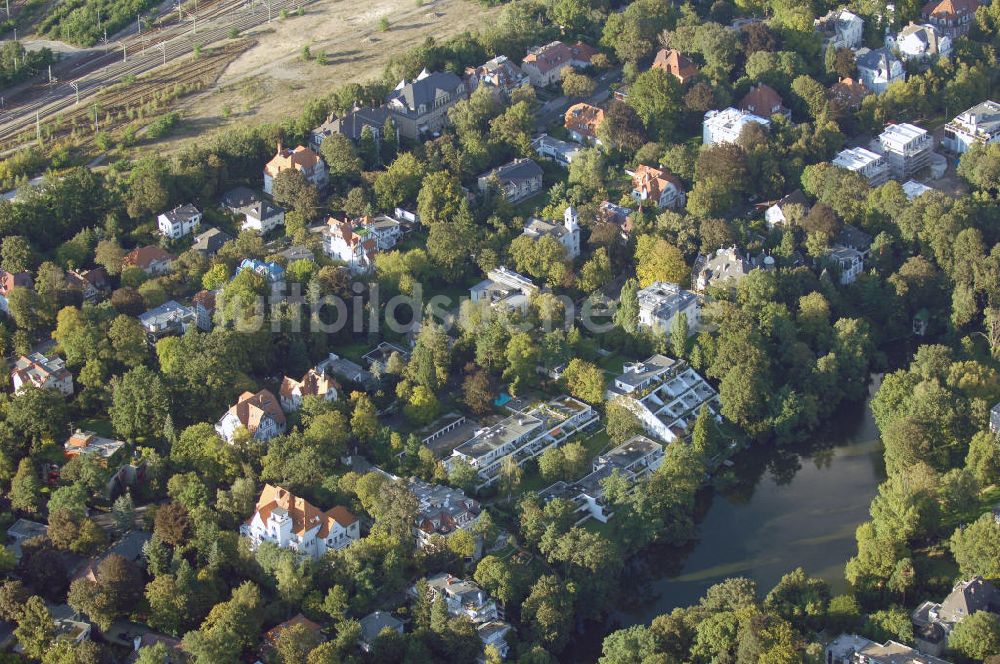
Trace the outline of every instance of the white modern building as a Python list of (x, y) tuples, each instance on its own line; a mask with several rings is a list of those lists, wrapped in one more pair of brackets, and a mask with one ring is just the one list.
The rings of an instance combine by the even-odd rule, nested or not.
[(626, 364), (623, 369), (623, 374), (614, 379), (606, 394), (610, 398), (617, 398), (637, 416), (648, 434), (665, 443), (670, 443), (676, 440), (686, 440), (689, 436), (691, 427), (705, 405), (718, 421), (721, 407), (718, 394), (707, 381), (683, 361), (677, 361), (662, 355), (654, 355), (642, 362)]
[[(455, 617), (465, 617), (477, 624), (497, 620), (500, 615), (495, 600), (478, 585), (473, 581), (465, 580), (445, 572), (441, 572), (426, 579), (430, 591), (433, 595), (433, 601), (445, 600), (449, 614)], [(413, 586), (410, 590), (411, 595), (416, 596), (418, 586)]]
[(891, 640), (881, 644), (855, 634), (842, 634), (827, 645), (823, 661), (827, 664), (951, 664), (944, 660)]
[(859, 173), (866, 178), (870, 186), (875, 187), (882, 185), (889, 180), (890, 172), (888, 162), (883, 156), (864, 148), (858, 147), (841, 150), (831, 163), (835, 166)]
[(556, 238), (565, 248), (569, 259), (576, 259), (580, 254), (580, 229), (577, 212), (574, 207), (568, 206), (564, 212), (563, 224), (559, 224), (533, 217), (528, 220), (523, 228), (523, 234), (536, 240), (546, 236)]
[(914, 174), (930, 165), (934, 144), (933, 136), (924, 129), (908, 123), (888, 125), (878, 138), (884, 156), (888, 164), (892, 177), (899, 180), (907, 180)]
[(544, 504), (558, 497), (570, 501), (576, 505), (576, 511), (579, 516), (576, 523), (579, 525), (591, 517), (605, 524), (613, 514), (604, 497), (604, 484), (608, 477), (616, 472), (628, 482), (633, 491), (641, 480), (662, 465), (664, 453), (662, 445), (642, 435), (636, 435), (624, 443), (600, 455), (593, 461), (592, 472), (575, 482), (569, 483), (560, 481), (542, 490), (538, 494)]
[(328, 552), (342, 549), (360, 538), (359, 520), (343, 506), (336, 506), (324, 512), (303, 499), (280, 487), (265, 483), (252, 517), (240, 527), (240, 534), (249, 539), (254, 549), (263, 542), (270, 542), (283, 549), (288, 549), (316, 560)]
[(197, 230), (204, 215), (196, 207), (190, 204), (185, 204), (158, 215), (158, 229), (163, 236), (175, 240), (187, 235)]
[(1000, 141), (1000, 103), (987, 100), (967, 110), (955, 118), (945, 126), (942, 142), (943, 146), (954, 153), (963, 154), (974, 144), (988, 144)]
[(639, 313), (639, 326), (668, 335), (676, 317), (681, 314), (686, 314), (689, 335), (698, 329), (699, 322), (699, 306), (696, 294), (682, 288), (676, 284), (665, 282), (656, 282), (638, 291)]
[(585, 148), (579, 143), (564, 141), (555, 138), (543, 133), (534, 139), (532, 143), (532, 147), (538, 156), (542, 158), (551, 160), (564, 167), (568, 167), (579, 155)]
[(744, 127), (750, 123), (756, 123), (766, 127), (770, 127), (770, 120), (736, 108), (731, 107), (721, 111), (713, 110), (705, 114), (703, 124), (703, 145), (727, 142), (736, 142), (739, 138)]
[(28, 386), (40, 389), (53, 389), (59, 392), (64, 396), (71, 396), (74, 391), (73, 378), (62, 359), (56, 356), (50, 358), (38, 352), (33, 352), (26, 356), (21, 355), (15, 363), (10, 375), (15, 394)]
[(489, 302), (490, 306), (510, 310), (526, 312), (530, 304), (531, 298), (539, 292), (539, 288), (528, 278), (505, 267), (501, 266), (487, 273), (487, 278), (472, 287), (470, 293), (472, 302)]
[(516, 413), (491, 426), (477, 432), (472, 438), (456, 447), (445, 465), (449, 466), (460, 459), (468, 463), (477, 470), (481, 487), (487, 486), (498, 480), (505, 459), (511, 456), (520, 467), (529, 459), (538, 457), (547, 449), (559, 446), (571, 439), (575, 434), (598, 421), (598, 414), (591, 406), (572, 397), (564, 395), (525, 411)]
[(197, 313), (194, 308), (185, 306), (173, 300), (169, 300), (161, 305), (145, 312), (138, 317), (139, 322), (145, 331), (150, 344), (154, 344), (160, 339), (167, 336), (184, 334), (188, 328), (197, 324)]

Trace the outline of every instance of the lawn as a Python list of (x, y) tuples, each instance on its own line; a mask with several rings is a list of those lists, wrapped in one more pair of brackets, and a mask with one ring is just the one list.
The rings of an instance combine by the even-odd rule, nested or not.
[(79, 421), (76, 426), (83, 431), (89, 431), (97, 434), (102, 437), (113, 438), (115, 437), (114, 429), (109, 419), (105, 418), (89, 418)]
[[(578, 438), (570, 442), (581, 442), (586, 449), (588, 458), (592, 461), (604, 449), (609, 446), (610, 441), (605, 429), (601, 429), (585, 438)], [(554, 482), (542, 478), (538, 470), (537, 464), (531, 464), (530, 469), (525, 471), (519, 490), (525, 493), (536, 492), (549, 486)], [(580, 478), (570, 478), (574, 480)]]
[(354, 362), (361, 363), (364, 355), (372, 349), (373, 345), (366, 341), (357, 341), (352, 343), (340, 346), (335, 351), (337, 354)]

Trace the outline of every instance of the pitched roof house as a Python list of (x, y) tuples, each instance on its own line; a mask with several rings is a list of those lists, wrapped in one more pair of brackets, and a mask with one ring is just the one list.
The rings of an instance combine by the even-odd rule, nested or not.
[(957, 624), (974, 613), (980, 611), (1000, 614), (1000, 590), (981, 576), (976, 576), (968, 580), (959, 582), (941, 603), (925, 601), (910, 615), (915, 628), (917, 646), (922, 650), (933, 655), (941, 654), (947, 647), (947, 639)]
[(50, 358), (38, 352), (33, 352), (26, 356), (21, 355), (15, 363), (10, 375), (15, 393), (29, 386), (41, 389), (55, 389), (65, 396), (71, 396), (74, 391), (73, 378), (62, 359), (56, 356)]
[(631, 175), (633, 188), (631, 194), (632, 198), (641, 205), (647, 201), (657, 207), (674, 209), (685, 206), (686, 196), (683, 185), (679, 178), (667, 171), (640, 164)]
[(839, 79), (838, 83), (832, 85), (830, 89), (830, 97), (832, 102), (841, 110), (856, 110), (860, 108), (863, 98), (873, 93), (860, 82), (849, 77)]
[(689, 81), (698, 74), (698, 69), (691, 60), (675, 49), (661, 49), (656, 55), (651, 68), (660, 69), (666, 73), (675, 77), (682, 85)]
[(814, 19), (814, 28), (824, 39), (824, 50), (830, 46), (837, 48), (853, 48), (860, 45), (863, 35), (863, 19), (844, 8), (832, 10), (822, 17)]
[(399, 634), (403, 634), (404, 628), (402, 621), (396, 618), (389, 613), (381, 611), (376, 611), (360, 619), (361, 634), (358, 640), (359, 647), (365, 652), (370, 652), (377, 638), (386, 630)]
[(226, 192), (222, 199), (222, 205), (233, 214), (244, 217), (241, 226), (241, 230), (255, 230), (261, 233), (266, 233), (283, 224), (285, 213), (284, 209), (270, 201), (263, 199), (260, 194), (245, 187), (239, 187)]
[(93, 302), (97, 300), (111, 288), (110, 280), (104, 267), (98, 267), (88, 270), (66, 270), (66, 284), (68, 288), (79, 290), (86, 302)]
[[(356, 107), (341, 116), (332, 115), (322, 124), (311, 131), (309, 139), (310, 146), (314, 151), (319, 152), (321, 144), (325, 138), (333, 134), (342, 134), (354, 143), (358, 143), (366, 127), (370, 129), (377, 145), (381, 142), (385, 122), (393, 116), (387, 106), (372, 107)], [(395, 134), (398, 140), (398, 129)]]
[(975, 16), (976, 11), (982, 3), (978, 0), (930, 0), (922, 9), (922, 18), (929, 23), (937, 28), (945, 35), (953, 39), (968, 34)]
[(208, 256), (214, 256), (222, 247), (227, 242), (233, 239), (229, 234), (217, 228), (211, 227), (203, 232), (195, 236), (192, 248), (193, 250)]
[(171, 239), (176, 239), (189, 234), (197, 229), (203, 217), (203, 213), (191, 204), (178, 205), (173, 209), (160, 214), (157, 219), (159, 231), (162, 235)]
[(543, 171), (539, 165), (531, 159), (521, 157), (479, 176), (477, 182), (480, 193), (484, 193), (488, 190), (490, 183), (494, 178), (498, 184), (503, 198), (509, 203), (517, 203), (541, 191)]
[(808, 200), (800, 188), (780, 199), (766, 209), (765, 214), (765, 220), (768, 226), (772, 227), (779, 224), (787, 223), (791, 214), (789, 206), (799, 206), (802, 217), (808, 212), (810, 207)]
[(593, 57), (598, 51), (586, 44), (579, 42), (572, 45), (568, 45), (560, 41), (553, 41), (546, 45), (530, 48), (522, 63), (521, 68), (529, 78), (532, 84), (538, 87), (544, 87), (561, 80), (562, 72), (566, 67), (577, 68), (583, 68), (590, 65)]
[(893, 55), (887, 48), (871, 49), (865, 47), (855, 51), (857, 69), (860, 80), (868, 89), (879, 95), (885, 92), (889, 85), (894, 82), (905, 80), (906, 74), (902, 62)]
[(375, 257), (379, 250), (377, 239), (364, 231), (363, 224), (357, 227), (348, 219), (337, 219), (331, 216), (327, 221), (323, 234), (323, 242), (324, 252), (330, 257), (344, 262), (353, 274), (357, 274), (369, 272), (374, 269)]
[(530, 78), (518, 66), (502, 54), (477, 67), (468, 67), (465, 72), (466, 77), (469, 83), (468, 88), (470, 93), (480, 86), (486, 87), (508, 97), (516, 90), (531, 84)]
[(284, 148), (279, 141), (275, 156), (266, 164), (263, 170), (263, 191), (269, 195), (273, 194), (273, 185), (274, 179), (280, 173), (287, 170), (296, 170), (301, 172), (307, 181), (313, 186), (322, 189), (328, 181), (328, 175), (326, 165), (317, 153), (310, 148), (300, 145), (293, 149)]
[(217, 432), (228, 442), (232, 443), (237, 429), (242, 426), (247, 430), (254, 439), (264, 442), (285, 432), (286, 419), (279, 402), (269, 390), (264, 389), (255, 394), (248, 391), (241, 394), (236, 404), (230, 408), (215, 426)]
[(0, 309), (5, 313), (9, 313), (7, 297), (15, 287), (31, 288), (33, 285), (33, 278), (29, 272), (13, 273), (0, 269)]
[(601, 145), (598, 135), (598, 130), (604, 119), (604, 112), (601, 108), (582, 102), (570, 106), (567, 110), (564, 117), (564, 126), (568, 131), (572, 140), (582, 143)]
[(693, 267), (693, 289), (700, 293), (706, 291), (710, 286), (733, 285), (747, 275), (752, 269), (750, 262), (746, 260), (735, 246), (721, 248), (712, 254), (699, 255)]
[(782, 115), (790, 119), (791, 111), (783, 105), (783, 101), (778, 93), (765, 83), (760, 83), (750, 88), (749, 92), (742, 98), (738, 105), (741, 110), (766, 118), (775, 115)]
[(254, 515), (240, 527), (241, 535), (250, 539), (251, 545), (255, 548), (263, 541), (271, 542), (280, 548), (286, 548), (314, 558), (322, 557), (326, 551), (342, 549), (360, 537), (358, 518), (343, 506), (336, 506), (324, 512), (305, 500), (280, 487), (266, 483), (257, 502)]
[(469, 497), (460, 489), (425, 482), (414, 477), (408, 480), (407, 488), (417, 501), (417, 513), (414, 531), (419, 545), (424, 547), (431, 542), (433, 536), (448, 536), (457, 531), (471, 528), (477, 520), (481, 511), (479, 502)]
[(317, 396), (331, 402), (338, 398), (338, 386), (335, 380), (329, 378), (323, 373), (310, 369), (300, 381), (284, 375), (279, 392), (282, 409), (288, 412), (297, 411), (301, 406), (305, 396)]
[(171, 269), (176, 257), (155, 245), (149, 245), (134, 249), (125, 255), (122, 263), (123, 267), (138, 267), (147, 274), (153, 276), (164, 274)]
[(928, 24), (918, 25), (911, 22), (895, 35), (887, 34), (885, 38), (885, 47), (899, 52), (904, 61), (923, 61), (938, 57), (947, 57), (952, 51), (952, 41), (950, 37), (941, 33), (935, 26)]
[(433, 134), (439, 132), (448, 122), (447, 111), (466, 95), (466, 86), (463, 80), (451, 72), (437, 72), (433, 73), (423, 70), (414, 81), (408, 82), (403, 79), (387, 97), (387, 106), (395, 118), (400, 135), (415, 141), (425, 134)]

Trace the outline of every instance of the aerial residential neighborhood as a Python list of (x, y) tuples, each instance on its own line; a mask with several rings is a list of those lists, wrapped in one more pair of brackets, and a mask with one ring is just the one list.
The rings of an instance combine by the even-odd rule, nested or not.
[(1000, 1), (956, 0), (920, 2), (573, 0), (270, 1), (15, 0), (0, 9), (0, 336), (6, 384), (0, 391), (0, 661), (55, 664), (1000, 664)]

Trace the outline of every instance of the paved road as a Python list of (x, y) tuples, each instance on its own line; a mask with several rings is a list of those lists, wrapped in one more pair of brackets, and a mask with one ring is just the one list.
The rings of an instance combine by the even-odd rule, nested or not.
[[(566, 110), (571, 104), (571, 100), (565, 96), (561, 96), (543, 104), (537, 115), (536, 128), (538, 132), (544, 132), (554, 122), (561, 122)], [(595, 80), (596, 85), (595, 93), (584, 101), (590, 104), (598, 104), (609, 98), (611, 86), (621, 78), (621, 70), (617, 68), (604, 73)]]

